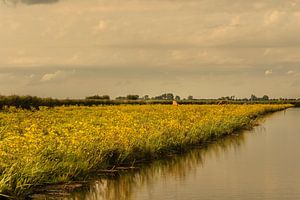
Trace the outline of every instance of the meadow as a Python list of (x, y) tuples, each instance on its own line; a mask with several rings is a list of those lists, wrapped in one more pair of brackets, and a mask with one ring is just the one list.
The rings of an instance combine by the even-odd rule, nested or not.
[(37, 110), (25, 110), (12, 107), (6, 108), (0, 112), (0, 196), (8, 195), (17, 196), (28, 194), (33, 188), (40, 185), (66, 182), (74, 180), (84, 180), (94, 171), (106, 169), (126, 163), (133, 163), (140, 160), (149, 160), (163, 157), (169, 154), (181, 152), (195, 145), (203, 144), (242, 129), (252, 127), (259, 117), (271, 112), (282, 110), (292, 106), (288, 104), (274, 105), (258, 104), (256, 105), (182, 105), (178, 106), (164, 105), (134, 105), (81, 107), (77, 106), (47, 108), (42, 106)]

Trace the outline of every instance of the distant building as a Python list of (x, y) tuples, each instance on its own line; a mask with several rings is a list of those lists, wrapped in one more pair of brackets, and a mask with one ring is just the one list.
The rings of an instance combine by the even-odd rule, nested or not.
[(175, 100), (174, 99), (172, 105), (177, 106), (179, 105), (177, 101)]

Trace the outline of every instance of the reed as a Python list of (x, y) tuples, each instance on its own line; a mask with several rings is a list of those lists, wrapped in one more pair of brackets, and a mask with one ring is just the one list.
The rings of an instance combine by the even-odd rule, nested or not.
[(112, 165), (118, 165), (140, 159), (155, 159), (170, 153), (182, 151), (194, 145), (203, 143), (232, 133), (236, 131), (253, 125), (257, 118), (271, 112), (283, 110), (293, 105), (181, 105), (177, 106), (165, 105), (149, 105), (135, 106), (131, 105), (117, 106), (81, 107), (59, 107), (51, 108), (41, 107), (36, 111), (17, 109), (12, 107), (0, 112), (0, 196), (8, 195), (15, 196), (27, 195), (35, 187), (39, 185), (66, 182), (72, 180), (83, 180), (91, 172), (95, 170), (103, 170)]

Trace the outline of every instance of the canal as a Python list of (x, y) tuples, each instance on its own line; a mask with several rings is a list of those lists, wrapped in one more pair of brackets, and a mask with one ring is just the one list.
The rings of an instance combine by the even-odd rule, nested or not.
[(242, 199), (245, 200), (266, 199), (279, 200), (288, 199), (293, 200), (300, 199), (300, 108), (293, 108), (285, 111), (275, 113), (263, 119), (258, 126), (251, 130), (227, 138), (209, 145), (204, 148), (194, 149), (183, 155), (178, 155), (174, 156), (169, 159), (156, 161), (136, 172), (124, 173), (117, 177), (105, 178), (93, 181), (89, 188), (84, 190), (75, 192), (69, 196), (61, 198), (68, 200), (164, 200), (215, 200), (219, 199), (226, 200)]

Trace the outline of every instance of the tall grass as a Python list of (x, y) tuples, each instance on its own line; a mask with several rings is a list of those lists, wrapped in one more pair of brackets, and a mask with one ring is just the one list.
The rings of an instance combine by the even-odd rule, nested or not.
[(64, 182), (72, 180), (83, 180), (92, 170), (105, 169), (110, 166), (129, 162), (139, 159), (154, 159), (172, 152), (177, 152), (188, 148), (192, 145), (202, 143), (226, 135), (243, 128), (251, 126), (258, 117), (270, 112), (282, 110), (292, 105), (189, 105), (176, 106), (158, 105), (127, 106), (82, 107), (69, 107), (41, 108), (36, 112), (12, 108), (0, 112), (0, 194), (19, 196), (26, 194), (36, 185)]

